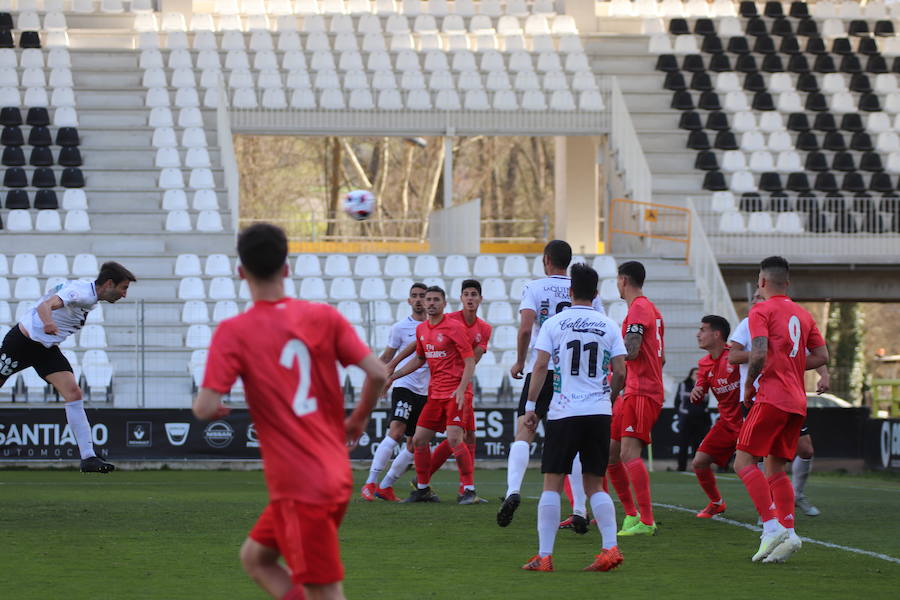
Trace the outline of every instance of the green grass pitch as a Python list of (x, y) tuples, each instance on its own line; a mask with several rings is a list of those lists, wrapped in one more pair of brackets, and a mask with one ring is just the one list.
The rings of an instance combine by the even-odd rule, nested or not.
[[(494, 524), (499, 496), (505, 488), (505, 470), (478, 470), (479, 493), (492, 503), (479, 506), (456, 506), (456, 471), (440, 471), (434, 487), (445, 501), (441, 504), (415, 505), (364, 502), (355, 493), (341, 532), (347, 597), (361, 599), (445, 599), (717, 598), (896, 598), (900, 584), (900, 563), (809, 543), (785, 565), (756, 565), (749, 560), (758, 543), (758, 533), (731, 524), (696, 520), (691, 513), (662, 508), (655, 510), (661, 532), (654, 538), (620, 539), (625, 564), (613, 573), (581, 573), (599, 547), (599, 535), (594, 527), (584, 537), (560, 530), (554, 557), (557, 573), (525, 573), (518, 569), (536, 550), (535, 507), (540, 488), (540, 473), (529, 470), (523, 494), (526, 498), (509, 528), (501, 529)], [(108, 476), (91, 476), (69, 471), (0, 471), (0, 567), (3, 572), (0, 597), (12, 599), (247, 599), (265, 597), (242, 572), (236, 556), (240, 544), (267, 500), (260, 472), (200, 471), (117, 472)], [(806, 491), (823, 512), (818, 518), (798, 517), (798, 532), (809, 538), (900, 558), (900, 478), (885, 476), (841, 476), (813, 474)], [(653, 473), (654, 501), (699, 510), (706, 500), (693, 477), (676, 473)], [(727, 518), (753, 524), (756, 516), (741, 484), (733, 475), (719, 478), (728, 505)], [(354, 471), (358, 489), (366, 472)]]

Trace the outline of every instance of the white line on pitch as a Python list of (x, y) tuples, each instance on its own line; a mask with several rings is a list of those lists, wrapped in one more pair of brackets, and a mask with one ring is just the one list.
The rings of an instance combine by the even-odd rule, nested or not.
[[(896, 493), (900, 493), (900, 487), (896, 488), (872, 487), (867, 485), (857, 486), (843, 485), (839, 483), (834, 483), (827, 480), (816, 479), (807, 481), (807, 485), (858, 490), (869, 490)], [(740, 478), (732, 474), (724, 474), (716, 473), (716, 477), (723, 480), (734, 482), (740, 482)], [(693, 473), (685, 471), (680, 473), (692, 478), (696, 477)]]
[[(818, 540), (806, 537), (801, 537), (802, 541), (827, 547), (847, 551), (853, 553), (869, 556), (890, 562), (900, 564), (900, 559), (884, 554)], [(761, 528), (755, 525), (738, 521), (724, 517), (718, 516), (714, 516), (712, 520), (740, 527), (757, 532), (761, 531)], [(681, 506), (663, 503), (654, 502), (653, 505), (659, 507), (688, 513), (695, 514), (696, 510)]]

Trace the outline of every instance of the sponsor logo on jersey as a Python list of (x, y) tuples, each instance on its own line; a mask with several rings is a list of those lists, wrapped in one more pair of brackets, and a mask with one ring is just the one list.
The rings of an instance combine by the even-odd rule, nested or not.
[(190, 429), (190, 423), (180, 422), (174, 422), (170, 423), (165, 423), (164, 427), (168, 443), (174, 446), (181, 446), (186, 443)]
[(141, 421), (137, 422), (126, 422), (126, 445), (130, 447), (148, 447), (152, 446), (152, 423), (148, 421)]
[(4, 353), (5, 354), (0, 354), (0, 376), (8, 377), (13, 374), (18, 365), (18, 361), (15, 361)]
[(234, 437), (234, 429), (229, 423), (219, 420), (209, 424), (204, 428), (203, 436), (206, 442), (210, 447), (220, 449), (229, 446)]

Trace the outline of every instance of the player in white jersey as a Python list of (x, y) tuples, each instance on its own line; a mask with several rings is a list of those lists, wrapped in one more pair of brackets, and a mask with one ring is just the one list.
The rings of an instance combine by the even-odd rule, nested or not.
[[(811, 471), (814, 449), (810, 431), (805, 421), (797, 445), (797, 454), (792, 463), (792, 482), (795, 493), (795, 504), (808, 516), (818, 516), (822, 512), (805, 496), (805, 485)], [(741, 378), (741, 398), (743, 398), (745, 384), (748, 367), (750, 343), (749, 318), (744, 318), (739, 324), (729, 338), (730, 346), (729, 359), (730, 363), (739, 365)], [(826, 392), (830, 389), (830, 376), (827, 365), (823, 365), (815, 370), (819, 375), (816, 390), (818, 394)], [(751, 299), (750, 309), (756, 304), (765, 300), (757, 288)], [(758, 383), (754, 382), (754, 386), (758, 387)]]
[[(515, 379), (522, 379), (523, 373), (527, 373), (520, 398), (515, 440), (511, 446), (508, 458), (508, 487), (502, 504), (497, 514), (497, 524), (502, 527), (508, 526), (520, 502), (520, 489), (530, 457), (530, 445), (536, 433), (524, 426), (525, 405), (531, 385), (531, 369), (534, 362), (533, 345), (544, 322), (571, 305), (569, 291), (571, 283), (566, 271), (572, 259), (572, 247), (564, 240), (553, 240), (544, 247), (543, 264), (546, 277), (529, 282), (523, 290), (519, 309), (520, 321), (517, 339), (517, 360), (510, 370), (510, 375)], [(552, 381), (546, 380), (538, 396), (536, 412), (540, 420), (545, 417), (552, 395)], [(595, 296), (591, 304), (594, 309), (603, 313), (603, 306)], [(573, 493), (577, 486), (573, 480)]]
[[(399, 501), (393, 490), (393, 484), (406, 470), (413, 460), (413, 454), (409, 443), (402, 445), (381, 485), (377, 485), (378, 475), (385, 467), (404, 436), (411, 442), (419, 415), (427, 400), (429, 373), (427, 364), (416, 371), (394, 382), (392, 389), (392, 403), (389, 430), (375, 451), (367, 480), (361, 491), (362, 499), (372, 501), (376, 497), (390, 501)], [(395, 356), (398, 350), (415, 343), (417, 326), (426, 319), (424, 300), (427, 287), (422, 283), (413, 283), (409, 293), (408, 302), (412, 310), (411, 315), (392, 325), (387, 346), (379, 359), (388, 364)], [(411, 354), (399, 363), (400, 368), (412, 358)]]
[(81, 460), (81, 471), (105, 473), (114, 470), (114, 466), (97, 457), (94, 451), (90, 425), (84, 410), (81, 390), (75, 378), (70, 364), (59, 348), (59, 344), (83, 327), (89, 312), (101, 301), (113, 303), (126, 296), (130, 283), (137, 280), (133, 274), (119, 263), (109, 262), (103, 264), (95, 281), (69, 281), (59, 285), (44, 295), (16, 326), (7, 333), (0, 348), (0, 387), (13, 374), (32, 366), (40, 377), (52, 385), (64, 400), (67, 420), (78, 444)]
[[(544, 484), (538, 507), (539, 552), (523, 566), (524, 570), (553, 571), (552, 554), (560, 517), (560, 497), (565, 475), (570, 472), (575, 455), (580, 454), (585, 488), (601, 534), (602, 548), (586, 571), (609, 571), (622, 563), (622, 556), (617, 547), (615, 509), (611, 498), (603, 489), (602, 482), (609, 458), (612, 397), (618, 396), (625, 382), (625, 345), (618, 325), (591, 307), (591, 303), (597, 293), (598, 275), (592, 268), (581, 264), (572, 266), (571, 294), (573, 307), (548, 319), (543, 325), (535, 345), (536, 359), (532, 374), (534, 386), (529, 390), (524, 421), (527, 428), (534, 431), (539, 421), (536, 406), (544, 380), (550, 379), (553, 393), (546, 417), (546, 437), (542, 461)], [(548, 366), (552, 360), (553, 373), (548, 379)]]

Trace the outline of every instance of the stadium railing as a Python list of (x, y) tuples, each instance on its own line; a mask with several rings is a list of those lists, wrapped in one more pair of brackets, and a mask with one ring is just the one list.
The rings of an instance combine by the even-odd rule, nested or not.
[(609, 125), (610, 136), (609, 143), (614, 154), (618, 168), (631, 199), (641, 202), (652, 202), (652, 174), (644, 153), (623, 94), (616, 77), (599, 77), (598, 82), (602, 89), (608, 89)]
[[(238, 223), (240, 219), (240, 177), (234, 147), (229, 110), (224, 102), (218, 102), (216, 110), (216, 116), (217, 138), (220, 149), (220, 158), (223, 169), (224, 178), (227, 194), (228, 205), (232, 223)], [(219, 74), (218, 91), (220, 99), (225, 97), (224, 76)], [(234, 227), (235, 237), (240, 228)]]
[(737, 325), (739, 321), (734, 306), (718, 265), (718, 261), (706, 235), (703, 225), (691, 199), (687, 199), (687, 206), (690, 216), (690, 221), (688, 245), (688, 260), (697, 285), (700, 289), (704, 304), (704, 310), (706, 314), (714, 314), (722, 316), (729, 320), (733, 327)]

